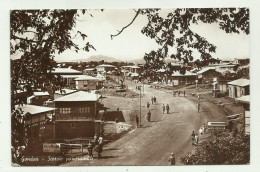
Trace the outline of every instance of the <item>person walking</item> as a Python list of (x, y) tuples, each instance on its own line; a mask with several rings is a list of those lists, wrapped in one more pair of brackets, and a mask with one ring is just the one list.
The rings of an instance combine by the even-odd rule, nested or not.
[(98, 140), (98, 144), (103, 145), (103, 138), (101, 134)]
[(169, 105), (167, 103), (166, 108), (167, 114), (169, 114), (169, 109), (170, 111)]
[(147, 119), (150, 123), (151, 118), (151, 114), (150, 109), (147, 114)]
[(184, 94), (184, 98), (185, 96), (185, 89), (184, 92), (183, 91)]
[(156, 105), (156, 97), (154, 95), (154, 102)]
[(152, 96), (151, 101), (153, 105), (154, 102), (154, 98)]
[(178, 96), (180, 96), (180, 91), (178, 91)]
[(97, 134), (95, 134), (94, 137), (93, 142), (94, 146), (96, 146), (98, 142)]
[(149, 110), (150, 105), (148, 101), (147, 104), (147, 109)]
[(164, 103), (162, 107), (163, 111), (163, 115), (165, 112), (165, 107)]
[(200, 110), (200, 105), (201, 107), (200, 103), (200, 101), (197, 105), (198, 114)]
[(202, 126), (199, 130), (200, 136), (204, 135), (203, 134), (203, 131)]
[(136, 115), (136, 119), (137, 129), (139, 126), (139, 119), (138, 115)]
[(205, 123), (204, 125), (203, 123), (202, 130), (203, 128), (203, 133), (205, 133), (206, 129)]
[(192, 135), (192, 146), (194, 144), (195, 140), (195, 134), (193, 130), (191, 137)]
[(98, 158), (102, 157), (101, 156), (101, 155), (103, 148), (103, 138), (101, 135), (98, 140), (98, 144), (96, 148), (97, 148)]
[(169, 165), (175, 165), (175, 157), (174, 153), (171, 153), (171, 154), (168, 160), (169, 161)]
[(197, 134), (195, 134), (195, 143), (198, 144), (199, 138)]
[(91, 141), (90, 140), (87, 147), (89, 155), (89, 159), (93, 159), (93, 145)]

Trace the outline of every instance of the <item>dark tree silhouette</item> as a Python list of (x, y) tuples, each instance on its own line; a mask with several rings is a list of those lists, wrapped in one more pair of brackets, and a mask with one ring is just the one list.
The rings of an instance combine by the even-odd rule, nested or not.
[[(73, 31), (77, 19), (81, 14), (85, 14), (88, 10), (14, 10), (10, 12), (10, 50), (12, 56), (19, 52), (21, 56), (19, 59), (11, 61), (11, 108), (12, 112), (11, 116), (12, 132), (12, 145), (14, 150), (18, 149), (19, 146), (23, 146), (27, 144), (26, 138), (23, 131), (25, 117), (20, 108), (15, 108), (15, 105), (22, 105), (22, 103), (16, 95), (18, 86), (22, 83), (24, 84), (28, 94), (32, 94), (32, 85), (36, 88), (40, 88), (44, 91), (46, 85), (52, 85), (53, 88), (62, 85), (61, 78), (53, 78), (51, 71), (55, 65), (55, 61), (53, 59), (53, 54), (57, 53), (61, 53), (67, 49), (71, 49), (77, 52), (81, 50), (89, 52), (88, 51), (95, 48), (86, 40), (87, 35), (79, 31)], [(81, 37), (85, 43), (85, 47), (80, 47), (72, 41), (76, 37)], [(12, 152), (13, 158), (14, 158), (17, 151)]]
[[(206, 40), (206, 38), (202, 37), (190, 29), (191, 24), (197, 24), (200, 22), (211, 24), (212, 23), (218, 23), (220, 29), (224, 30), (227, 33), (241, 33), (249, 34), (249, 8), (181, 8), (183, 9), (177, 8), (168, 13), (167, 17), (160, 17), (160, 9), (140, 9), (136, 11), (136, 14), (130, 24), (125, 27), (115, 35), (111, 35), (111, 38), (117, 36), (134, 22), (138, 15), (146, 15), (148, 19), (148, 24), (140, 31), (148, 37), (155, 40), (160, 46), (159, 50), (154, 50), (144, 55), (144, 59), (146, 62), (145, 67), (152, 76), (155, 71), (162, 68), (166, 69), (165, 60), (166, 57), (181, 60), (185, 63), (189, 61), (193, 60), (193, 52), (196, 51), (201, 54), (201, 65), (207, 65), (212, 58), (211, 54), (215, 52), (217, 47)], [(174, 48), (177, 52), (174, 54), (169, 54), (169, 48)]]

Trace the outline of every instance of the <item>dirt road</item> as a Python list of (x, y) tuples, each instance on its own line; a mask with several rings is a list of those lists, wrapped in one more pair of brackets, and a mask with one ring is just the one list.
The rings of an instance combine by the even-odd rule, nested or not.
[[(203, 102), (202, 105), (201, 112), (198, 114), (196, 107), (196, 99), (189, 95), (185, 97), (181, 96), (174, 96), (168, 91), (159, 90), (149, 87), (149, 85), (145, 85), (144, 90), (144, 96), (142, 99), (142, 127), (133, 130), (118, 140), (108, 145), (104, 146), (101, 159), (97, 159), (86, 161), (73, 161), (62, 165), (68, 166), (79, 165), (168, 165), (168, 158), (171, 152), (174, 152), (176, 157), (176, 165), (181, 165), (179, 157), (193, 149), (191, 142), (191, 135), (192, 131), (198, 132), (199, 127), (204, 123), (211, 121), (225, 121), (226, 119), (223, 111), (214, 104), (209, 102)], [(149, 101), (151, 105), (150, 109), (152, 114), (151, 122), (146, 121), (145, 117), (147, 112), (146, 104)], [(170, 114), (162, 114), (162, 104), (170, 104)], [(136, 84), (127, 81), (128, 88), (135, 90)], [(156, 96), (157, 100), (157, 104), (151, 104), (151, 96)], [(139, 99), (134, 99), (132, 104), (128, 106), (137, 106)]]

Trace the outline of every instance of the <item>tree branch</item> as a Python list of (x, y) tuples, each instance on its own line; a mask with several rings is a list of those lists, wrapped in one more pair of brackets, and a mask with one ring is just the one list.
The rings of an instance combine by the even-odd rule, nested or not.
[(115, 37), (119, 35), (128, 27), (133, 23), (139, 14), (140, 12), (140, 8), (136, 13), (136, 14), (130, 23), (124, 27), (119, 31), (117, 32), (119, 33), (112, 35), (114, 34), (109, 35), (111, 36), (111, 41), (113, 38), (114, 37)]
[[(27, 42), (31, 42), (38, 43), (39, 41), (29, 39), (25, 38), (18, 37), (14, 35), (10, 36), (13, 38), (11, 39), (17, 39), (22, 40)], [(43, 42), (45, 41), (44, 39)]]

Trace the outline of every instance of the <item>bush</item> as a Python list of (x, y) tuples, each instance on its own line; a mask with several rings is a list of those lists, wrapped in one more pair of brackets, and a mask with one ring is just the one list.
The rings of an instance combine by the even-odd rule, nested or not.
[(181, 163), (188, 165), (195, 165), (193, 164), (202, 165), (206, 165), (227, 164), (248, 164), (250, 161), (250, 137), (246, 136), (242, 133), (238, 133), (235, 137), (231, 135), (224, 135), (216, 137), (215, 141), (203, 142), (202, 145), (195, 148), (195, 152), (193, 153), (188, 152), (187, 154), (181, 157)]

